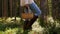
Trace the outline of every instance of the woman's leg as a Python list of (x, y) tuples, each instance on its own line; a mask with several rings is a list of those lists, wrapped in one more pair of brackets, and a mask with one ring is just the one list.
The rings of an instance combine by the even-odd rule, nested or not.
[(35, 16), (40, 16), (41, 15), (41, 11), (37, 5), (35, 4), (37, 3), (31, 3), (33, 4), (29, 4), (30, 9), (35, 13)]
[(30, 29), (32, 25), (36, 20), (41, 13), (41, 11), (38, 6), (34, 3), (30, 4), (29, 6), (33, 12), (34, 10), (35, 12), (35, 14), (33, 18), (28, 22), (28, 23), (27, 25)]
[(34, 17), (29, 21), (26, 21), (26, 25), (25, 23), (26, 27), (25, 25), (24, 29), (30, 29), (32, 25), (36, 20), (41, 13), (41, 11), (38, 6), (34, 3), (30, 4), (29, 6), (32, 11), (35, 11)]

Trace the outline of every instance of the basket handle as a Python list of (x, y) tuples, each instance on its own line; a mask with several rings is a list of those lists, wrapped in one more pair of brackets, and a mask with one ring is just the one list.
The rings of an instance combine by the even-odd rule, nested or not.
[(32, 13), (31, 9), (29, 8), (31, 7), (25, 7), (24, 12), (27, 13)]

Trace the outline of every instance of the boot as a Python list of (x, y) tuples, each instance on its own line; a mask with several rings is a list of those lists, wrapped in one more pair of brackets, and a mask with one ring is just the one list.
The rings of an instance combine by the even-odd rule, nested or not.
[(35, 22), (38, 17), (39, 16), (35, 16), (34, 14), (34, 16), (30, 21), (28, 20), (24, 21), (24, 28), (23, 26), (24, 30), (26, 30), (30, 29), (31, 31), (32, 27), (31, 27), (34, 22)]
[(28, 29), (32, 29), (32, 27), (31, 27), (33, 23), (37, 20), (38, 16), (33, 15), (35, 16), (29, 21), (27, 25)]
[(23, 29), (26, 30), (27, 30), (27, 25), (29, 21), (27, 19), (25, 22), (24, 20), (24, 24)]

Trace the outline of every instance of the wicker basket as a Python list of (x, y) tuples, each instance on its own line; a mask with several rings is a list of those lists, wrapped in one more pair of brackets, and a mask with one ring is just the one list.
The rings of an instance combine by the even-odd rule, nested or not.
[[(24, 13), (21, 13), (21, 18), (24, 19), (32, 19), (34, 15), (32, 11), (31, 11), (29, 7), (26, 9), (25, 7)], [(26, 11), (27, 10), (29, 11)]]
[(33, 13), (22, 13), (21, 16), (22, 19), (32, 19), (33, 17)]

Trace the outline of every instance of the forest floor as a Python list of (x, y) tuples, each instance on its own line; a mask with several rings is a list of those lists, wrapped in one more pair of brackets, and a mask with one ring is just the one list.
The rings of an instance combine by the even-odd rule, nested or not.
[[(0, 18), (0, 34), (22, 34), (23, 32), (23, 28), (21, 27), (19, 26), (24, 26), (22, 24), (23, 21), (21, 22), (20, 23), (21, 19), (20, 17), (16, 17), (16, 21), (15, 22), (15, 17), (10, 18), (12, 17), (10, 17), (6, 19), (5, 16), (4, 18)], [(40, 24), (38, 19), (37, 19), (32, 26), (32, 30), (28, 30), (30, 31), (26, 33), (31, 34), (41, 34), (45, 33), (46, 30), (47, 32), (47, 29), (40, 26), (39, 24)], [(52, 26), (54, 22), (55, 23), (54, 21), (52, 17), (49, 17), (47, 18), (50, 24), (50, 21)], [(56, 31), (58, 28), (59, 27), (60, 28), (60, 24), (56, 21), (56, 24), (55, 25), (57, 26), (54, 28), (57, 28)], [(1, 32), (1, 28), (3, 30), (4, 28), (2, 28), (6, 26), (8, 26), (6, 29), (5, 27), (5, 31), (2, 31)], [(9, 27), (12, 26), (10, 27), (14, 26), (15, 28), (7, 28)], [(16, 25), (20, 25), (18, 26), (20, 27), (15, 27)], [(60, 30), (59, 28), (59, 31), (57, 32), (60, 32)], [(2, 24), (1, 25), (1, 23), (2, 23)], [(6, 25), (6, 24), (7, 24), (8, 25)], [(51, 29), (52, 31), (52, 28)], [(49, 32), (49, 31), (48, 30), (48, 32)]]
[[(32, 25), (32, 30), (29, 31), (28, 34), (42, 34), (44, 29), (44, 28), (41, 27), (38, 22), (38, 19), (35, 21), (35, 23)], [(8, 29), (6, 28), (6, 30), (5, 31), (0, 31), (0, 34), (16, 34), (17, 32), (21, 34), (23, 32), (23, 29), (22, 28), (14, 28), (12, 29), (10, 28)], [(10, 22), (11, 18), (9, 18), (5, 21)], [(0, 18), (0, 21), (1, 21), (1, 18)], [(19, 20), (20, 18), (17, 18)], [(14, 19), (14, 18), (13, 18)], [(8, 21), (7, 20), (8, 20)], [(20, 30), (20, 31), (19, 31)], [(19, 31), (19, 32), (18, 31)]]

